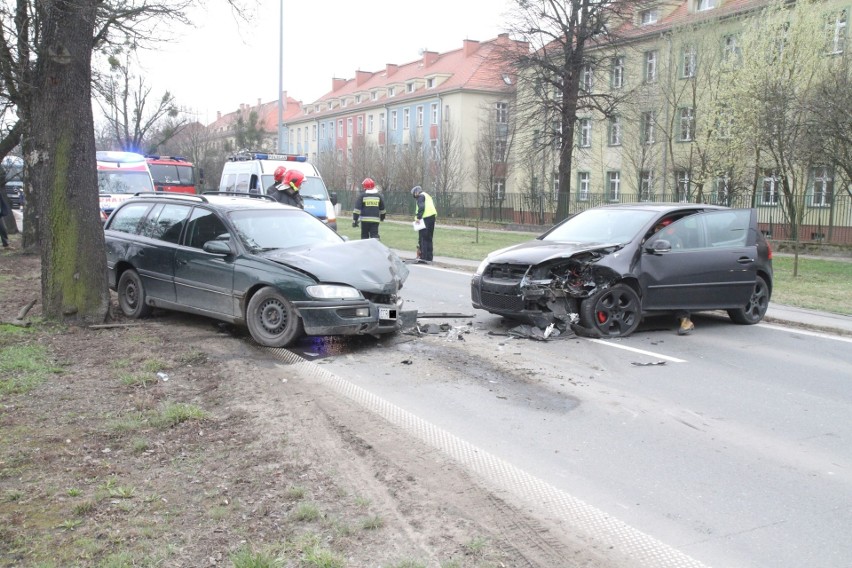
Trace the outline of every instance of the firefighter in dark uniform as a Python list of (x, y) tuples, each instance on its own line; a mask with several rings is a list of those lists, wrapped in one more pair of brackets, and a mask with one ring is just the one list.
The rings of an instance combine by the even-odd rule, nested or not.
[(378, 192), (375, 186), (375, 182), (370, 178), (365, 178), (362, 183), (363, 191), (358, 198), (353, 209), (353, 227), (357, 227), (360, 221), (361, 227), (361, 239), (375, 238), (379, 240), (379, 223), (384, 221), (386, 214), (385, 205), (382, 197)]
[(300, 188), (305, 178), (304, 174), (300, 171), (290, 169), (284, 173), (280, 184), (276, 184), (270, 187), (269, 195), (281, 203), (304, 209), (304, 204), (303, 199), (299, 193)]

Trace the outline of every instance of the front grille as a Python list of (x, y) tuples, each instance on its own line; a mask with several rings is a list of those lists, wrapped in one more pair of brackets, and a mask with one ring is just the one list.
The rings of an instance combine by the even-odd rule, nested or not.
[(488, 277), (497, 280), (519, 281), (522, 279), (529, 269), (529, 265), (497, 264), (490, 264), (487, 268), (484, 274)]
[(496, 311), (521, 312), (524, 308), (524, 300), (520, 297), (516, 295), (506, 295), (483, 290), (480, 294), (480, 298), (483, 308), (488, 309), (492, 309)]

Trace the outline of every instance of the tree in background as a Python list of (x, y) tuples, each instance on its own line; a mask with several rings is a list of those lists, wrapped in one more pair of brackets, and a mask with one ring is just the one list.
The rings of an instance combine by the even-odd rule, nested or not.
[(237, 147), (233, 150), (241, 150), (245, 149), (252, 150), (263, 150), (263, 144), (267, 134), (263, 128), (257, 110), (252, 109), (245, 113), (241, 114), (238, 118), (235, 124), (235, 141)]
[(804, 1), (791, 5), (785, 2), (778, 2), (764, 9), (745, 26), (741, 34), (742, 64), (730, 71), (728, 100), (732, 106), (735, 128), (732, 134), (740, 148), (753, 147), (757, 162), (756, 190), (760, 205), (777, 205), (791, 227), (790, 239), (800, 242), (800, 230), (806, 210), (812, 205), (807, 202), (815, 167), (827, 164), (819, 145), (813, 143), (815, 118), (811, 110), (821, 94), (820, 89), (827, 79), (837, 72), (839, 58), (831, 57), (826, 44), (826, 14), (822, 3)]
[(578, 113), (595, 110), (608, 117), (613, 113), (617, 103), (617, 94), (604, 91), (599, 92), (585, 87), (584, 79), (601, 67), (601, 62), (595, 59), (600, 56), (591, 48), (615, 40), (613, 31), (630, 15), (639, 10), (646, 2), (642, 0), (517, 0), (510, 18), (509, 27), (514, 37), (529, 44), (530, 50), (506, 55), (518, 67), (518, 105), (520, 114), (524, 117), (520, 125), (530, 132), (539, 132), (538, 144), (549, 144), (557, 150), (559, 200), (557, 208), (557, 220), (565, 219), (569, 213), (572, 162)]
[(99, 96), (95, 98), (99, 105), (107, 123), (111, 136), (118, 148), (104, 147), (98, 149), (118, 149), (146, 154), (178, 134), (189, 122), (189, 117), (181, 113), (173, 96), (167, 90), (158, 99), (152, 96), (152, 90), (141, 75), (133, 74), (136, 58), (136, 46), (131, 44), (124, 52), (108, 57), (110, 72), (95, 83), (95, 89)]

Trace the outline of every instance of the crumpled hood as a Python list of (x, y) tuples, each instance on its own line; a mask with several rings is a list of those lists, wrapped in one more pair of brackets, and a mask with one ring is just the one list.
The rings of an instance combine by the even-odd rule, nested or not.
[(409, 273), (409, 269), (395, 253), (376, 239), (365, 239), (342, 242), (338, 244), (322, 244), (296, 250), (280, 250), (263, 253), (263, 257), (292, 267), (310, 274), (320, 282), (348, 284), (362, 291), (377, 294), (394, 294), (401, 288)]
[(489, 264), (502, 264), (537, 265), (552, 260), (562, 258), (568, 258), (580, 253), (595, 251), (604, 251), (621, 245), (617, 243), (577, 243), (536, 240), (532, 240), (491, 253), (488, 257)]

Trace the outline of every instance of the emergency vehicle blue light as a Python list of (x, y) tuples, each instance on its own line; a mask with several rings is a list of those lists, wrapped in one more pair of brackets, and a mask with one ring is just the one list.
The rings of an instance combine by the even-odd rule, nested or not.
[(294, 161), (303, 162), (307, 162), (307, 156), (293, 155), (287, 155), (267, 153), (252, 153), (253, 159), (270, 160)]

